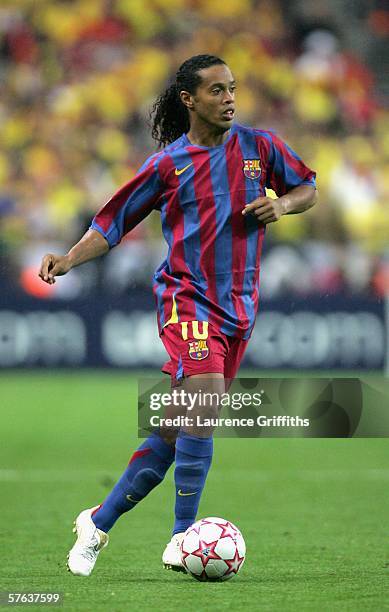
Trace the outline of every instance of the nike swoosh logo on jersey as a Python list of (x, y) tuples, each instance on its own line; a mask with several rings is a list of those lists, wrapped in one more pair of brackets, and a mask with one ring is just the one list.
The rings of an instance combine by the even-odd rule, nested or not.
[(178, 495), (181, 496), (190, 496), (195, 494), (198, 492), (195, 492), (183, 493), (181, 489), (178, 490)]
[(185, 168), (179, 169), (175, 168), (175, 175), (178, 176), (182, 174), (184, 172), (191, 166), (193, 165), (193, 162), (191, 162), (191, 163), (184, 167)]
[(135, 499), (130, 495), (126, 495), (126, 499), (131, 502), (133, 503), (137, 503), (141, 500), (137, 500)]

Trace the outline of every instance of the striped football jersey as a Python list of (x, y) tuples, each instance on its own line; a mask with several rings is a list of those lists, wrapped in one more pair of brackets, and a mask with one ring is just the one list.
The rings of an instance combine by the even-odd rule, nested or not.
[(162, 230), (168, 246), (167, 257), (155, 272), (153, 288), (156, 301), (160, 333), (168, 323), (196, 320), (208, 322), (227, 335), (248, 338), (253, 328), (258, 307), (260, 262), (265, 226), (252, 215), (242, 216), (244, 205), (265, 194), (265, 188), (271, 188), (280, 197), (295, 187), (304, 184), (315, 186), (315, 173), (307, 167), (296, 153), (272, 132), (235, 125), (231, 128), (226, 141), (220, 146), (208, 147), (191, 144), (185, 134), (146, 161), (134, 178), (121, 188), (95, 216), (91, 228), (100, 232), (112, 248), (155, 208), (161, 212)]

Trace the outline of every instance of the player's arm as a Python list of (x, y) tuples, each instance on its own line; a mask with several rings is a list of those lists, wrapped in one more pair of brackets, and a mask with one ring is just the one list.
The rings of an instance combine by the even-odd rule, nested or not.
[(55, 276), (60, 276), (65, 274), (73, 268), (86, 262), (96, 258), (104, 254), (109, 250), (109, 246), (107, 240), (97, 231), (93, 229), (89, 229), (81, 239), (67, 254), (62, 256), (53, 254), (48, 254), (43, 257), (39, 274), (40, 278), (48, 284), (55, 284)]
[(162, 191), (162, 185), (154, 155), (146, 161), (134, 178), (117, 191), (96, 215), (93, 220), (90, 228), (83, 237), (66, 255), (60, 256), (52, 254), (48, 254), (43, 257), (39, 275), (45, 283), (53, 284), (56, 276), (64, 275), (71, 269), (104, 254), (110, 249), (120, 243), (121, 239), (148, 215), (154, 209)]
[(262, 223), (266, 224), (278, 221), (284, 214), (296, 214), (304, 212), (316, 204), (318, 198), (316, 188), (316, 173), (306, 166), (298, 154), (275, 134), (267, 131), (266, 141), (268, 154), (264, 161), (266, 173), (266, 187), (273, 190), (279, 197), (275, 199), (266, 196), (258, 198), (245, 207), (242, 212), (243, 215), (252, 214)]
[(284, 214), (296, 214), (304, 212), (312, 207), (317, 203), (318, 195), (316, 188), (310, 185), (303, 184), (293, 188), (284, 195), (279, 198), (275, 199), (266, 196), (258, 198), (251, 203), (245, 206), (242, 212), (243, 215), (252, 214), (256, 217), (258, 221), (266, 224), (278, 221)]

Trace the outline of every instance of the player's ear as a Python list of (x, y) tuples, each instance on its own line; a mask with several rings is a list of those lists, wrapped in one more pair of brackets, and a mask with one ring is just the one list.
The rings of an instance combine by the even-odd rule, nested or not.
[(194, 106), (192, 94), (191, 95), (188, 91), (182, 90), (179, 95), (182, 102), (188, 109), (193, 109)]

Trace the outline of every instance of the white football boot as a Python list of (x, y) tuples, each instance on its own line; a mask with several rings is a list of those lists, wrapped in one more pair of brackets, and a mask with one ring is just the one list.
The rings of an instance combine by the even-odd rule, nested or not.
[(162, 556), (162, 561), (165, 569), (184, 572), (186, 573), (186, 570), (182, 562), (181, 553), (181, 545), (184, 537), (184, 533), (178, 533), (172, 536), (170, 543), (168, 543)]
[(74, 523), (73, 533), (77, 533), (77, 540), (68, 555), (67, 567), (69, 571), (75, 575), (80, 576), (90, 576), (100, 551), (108, 545), (109, 538), (108, 534), (98, 529), (93, 522), (91, 518), (91, 514), (98, 506), (95, 507), (85, 510), (80, 513)]

